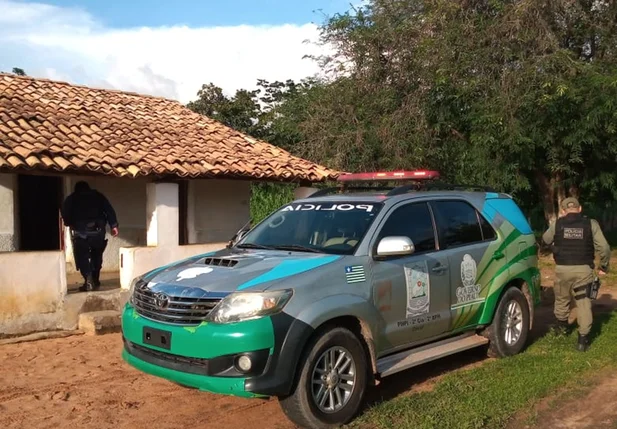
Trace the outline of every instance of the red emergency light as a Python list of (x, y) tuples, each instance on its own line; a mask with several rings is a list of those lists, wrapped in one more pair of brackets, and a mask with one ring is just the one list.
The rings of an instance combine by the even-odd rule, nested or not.
[(415, 170), (413, 171), (403, 171), (381, 172), (357, 173), (353, 173), (343, 174), (338, 177), (338, 182), (367, 181), (373, 181), (380, 180), (384, 181), (403, 180), (431, 180), (439, 177), (439, 172), (427, 170)]

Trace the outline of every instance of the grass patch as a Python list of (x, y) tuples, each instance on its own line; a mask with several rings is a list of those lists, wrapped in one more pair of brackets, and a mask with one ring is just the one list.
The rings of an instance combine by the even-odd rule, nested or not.
[(252, 185), (251, 192), (250, 208), (252, 225), (255, 225), (263, 220), (263, 219), (282, 206), (294, 200), (294, 186), (289, 184), (267, 183), (256, 183)]
[(418, 429), (449, 428), (465, 429), (490, 428), (504, 428), (512, 417), (519, 411), (531, 408), (540, 400), (549, 396), (562, 388), (575, 386), (591, 373), (603, 368), (617, 364), (617, 313), (595, 315), (595, 333), (602, 332), (595, 338), (590, 350), (585, 354), (575, 350), (576, 332), (568, 337), (558, 337), (550, 333), (533, 344), (523, 353), (510, 358), (493, 360), (473, 369), (454, 372), (444, 377), (433, 390), (395, 399), (378, 405), (369, 410), (349, 427), (410, 428)]

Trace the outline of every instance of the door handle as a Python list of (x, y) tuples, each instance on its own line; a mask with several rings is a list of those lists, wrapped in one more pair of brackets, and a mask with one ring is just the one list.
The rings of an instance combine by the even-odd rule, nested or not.
[(438, 265), (434, 267), (433, 267), (431, 271), (435, 273), (440, 273), (445, 271), (449, 268), (448, 267), (447, 265)]

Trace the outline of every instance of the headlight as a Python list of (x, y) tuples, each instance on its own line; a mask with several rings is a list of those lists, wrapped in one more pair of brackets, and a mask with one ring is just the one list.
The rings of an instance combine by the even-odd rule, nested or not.
[(129, 295), (128, 299), (130, 304), (133, 305), (133, 301), (134, 293), (136, 286), (142, 282), (143, 280), (143, 276), (141, 276), (134, 278), (132, 282), (129, 289)]
[(261, 292), (233, 293), (227, 296), (213, 309), (209, 315), (209, 320), (215, 323), (230, 323), (254, 319), (274, 314), (280, 312), (289, 301), (293, 293), (291, 289), (275, 291)]

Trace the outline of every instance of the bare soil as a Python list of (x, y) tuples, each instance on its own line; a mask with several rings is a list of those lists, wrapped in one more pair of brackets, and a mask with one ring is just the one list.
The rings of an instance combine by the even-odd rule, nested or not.
[(563, 429), (617, 429), (617, 374), (610, 374), (605, 372), (596, 375), (590, 385), (580, 386), (570, 391), (561, 391), (555, 397), (547, 398), (535, 406), (535, 413), (523, 412), (516, 416), (508, 426), (508, 429), (533, 429), (540, 428)]
[(600, 378), (599, 384), (587, 394), (579, 398), (572, 399), (563, 403), (556, 409), (541, 414), (535, 425), (537, 428), (548, 427), (555, 429), (613, 429), (617, 428), (617, 407), (615, 406), (617, 402), (617, 374), (605, 374), (605, 377)]
[[(265, 428), (293, 428), (280, 409), (276, 400), (244, 399), (206, 393), (181, 387), (167, 381), (141, 373), (125, 364), (121, 358), (121, 334), (110, 334), (98, 337), (78, 336), (6, 345), (0, 347), (0, 428), (28, 428), (39, 429), (71, 426), (76, 428), (97, 429), (208, 428), (226, 429), (250, 426)], [(617, 374), (607, 378), (585, 397), (541, 415), (539, 427), (564, 428), (613, 428), (617, 415)], [(480, 365), (487, 360), (480, 351), (472, 350), (386, 379), (369, 393), (369, 404), (420, 391), (430, 390), (445, 372)], [(551, 320), (552, 292), (551, 268), (547, 267), (543, 275), (543, 282), (547, 289), (535, 322), (533, 337), (537, 338), (545, 333)], [(616, 308), (615, 289), (602, 287), (602, 298), (594, 305), (600, 312)]]

